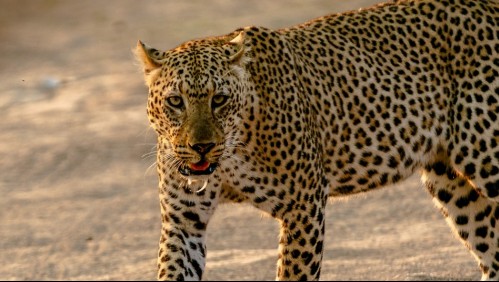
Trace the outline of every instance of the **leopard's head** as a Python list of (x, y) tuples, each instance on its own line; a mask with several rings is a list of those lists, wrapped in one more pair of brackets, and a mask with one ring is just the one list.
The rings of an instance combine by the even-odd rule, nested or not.
[(150, 123), (159, 136), (158, 160), (190, 180), (204, 179), (215, 171), (224, 159), (230, 158), (238, 144), (236, 133), (242, 118), (241, 110), (245, 103), (244, 95), (247, 79), (245, 68), (248, 58), (244, 41), (244, 33), (237, 35), (187, 42), (174, 49), (163, 52), (150, 47), (139, 41), (135, 53), (143, 68), (146, 84), (149, 88), (147, 112)]

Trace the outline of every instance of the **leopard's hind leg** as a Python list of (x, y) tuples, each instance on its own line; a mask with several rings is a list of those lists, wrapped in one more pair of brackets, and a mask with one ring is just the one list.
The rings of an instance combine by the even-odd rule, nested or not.
[(484, 196), (480, 195), (474, 187), (460, 174), (455, 171), (449, 163), (448, 158), (441, 153), (439, 158), (425, 168), (422, 177), (424, 184), (432, 196), (435, 204), (440, 210), (444, 216), (447, 222), (463, 244), (467, 247), (476, 259), (482, 272), (482, 280), (499, 280), (499, 250), (498, 246), (499, 230), (497, 223), (499, 219), (499, 207), (498, 203)]

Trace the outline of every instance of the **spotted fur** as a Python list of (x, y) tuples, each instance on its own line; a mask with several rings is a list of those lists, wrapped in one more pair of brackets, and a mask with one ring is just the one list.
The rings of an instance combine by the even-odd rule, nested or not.
[(421, 173), (424, 184), (453, 230), (479, 263), (483, 279), (497, 279), (499, 268), (499, 231), (496, 225), (499, 215), (499, 123), (499, 2), (494, 0), (405, 0), (381, 4), (367, 9), (322, 17), (293, 27), (276, 30), (253, 26), (239, 29), (227, 35), (190, 41), (164, 53), (139, 42), (136, 53), (143, 65), (149, 92), (147, 111), (151, 124), (158, 134), (157, 160), (162, 226), (158, 260), (158, 279), (197, 280), (202, 278), (206, 254), (206, 228), (217, 205), (224, 202), (248, 202), (281, 222), (277, 280), (318, 280), (320, 275), (324, 236), (324, 211), (328, 197), (343, 196), (368, 191), (403, 180), (415, 173)]

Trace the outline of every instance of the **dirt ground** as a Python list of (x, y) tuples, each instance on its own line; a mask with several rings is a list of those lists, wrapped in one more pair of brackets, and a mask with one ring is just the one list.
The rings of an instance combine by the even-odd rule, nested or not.
[[(198, 0), (180, 1), (87, 0), (77, 1), (39, 0), (0, 0), (0, 280), (154, 280), (160, 223), (154, 156), (147, 156), (154, 148), (155, 134), (148, 126), (145, 110), (147, 91), (131, 51), (139, 39), (157, 48), (168, 49), (190, 39), (227, 33), (241, 26), (254, 25), (278, 28), (296, 24), (325, 14), (366, 7), (379, 1), (359, 0), (340, 1), (318, 0), (261, 1)], [(331, 201), (327, 211), (327, 234), (321, 280), (478, 280), (481, 276), (472, 255), (456, 240), (416, 177), (399, 185), (345, 200)], [(208, 229), (208, 258), (204, 280), (274, 280), (277, 254), (278, 228), (275, 221), (249, 206), (228, 205), (219, 207)]]

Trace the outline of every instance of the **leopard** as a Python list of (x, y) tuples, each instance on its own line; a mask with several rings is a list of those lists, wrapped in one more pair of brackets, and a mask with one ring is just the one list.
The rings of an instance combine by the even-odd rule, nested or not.
[(139, 40), (134, 51), (148, 89), (147, 108), (148, 122), (157, 135), (156, 157), (161, 225), (158, 255), (157, 280), (201, 280), (205, 269), (207, 252), (206, 240), (208, 224), (218, 206), (227, 203), (247, 203), (269, 215), (280, 223), (275, 280), (319, 280), (325, 240), (325, 206), (333, 199), (371, 191), (400, 182), (415, 174), (419, 174), (424, 188), (458, 240), (465, 246), (476, 261), (483, 280), (497, 280), (499, 276), (499, 122), (499, 2), (495, 0), (400, 0), (381, 3), (361, 9), (331, 14), (280, 29), (252, 26), (237, 28), (224, 35), (208, 36), (185, 42), (170, 50), (160, 51)]

